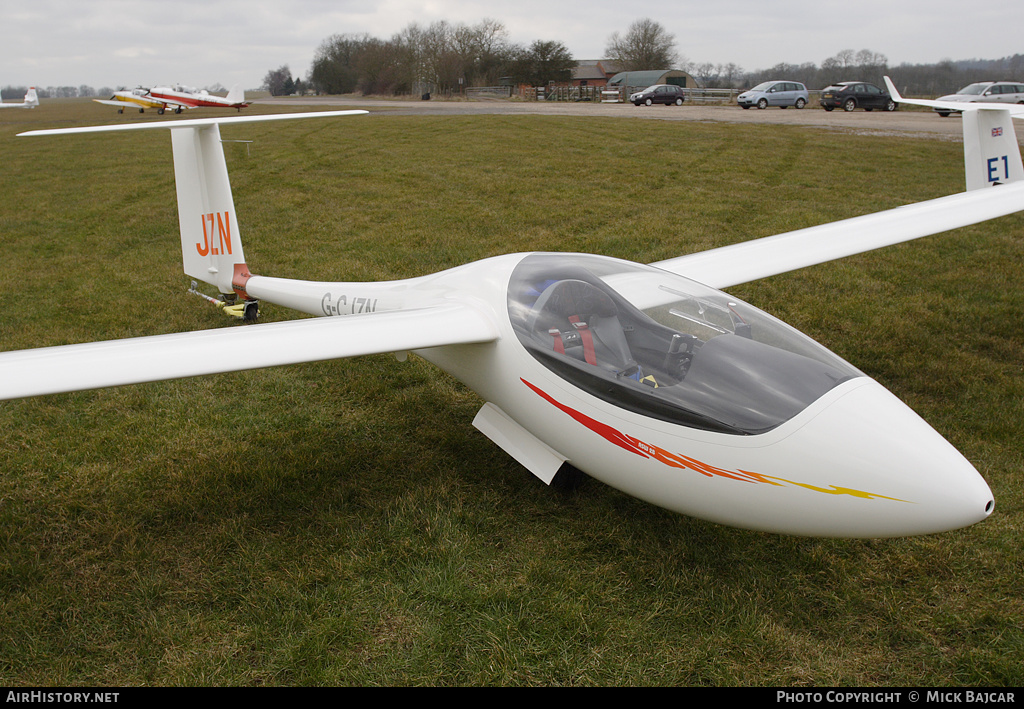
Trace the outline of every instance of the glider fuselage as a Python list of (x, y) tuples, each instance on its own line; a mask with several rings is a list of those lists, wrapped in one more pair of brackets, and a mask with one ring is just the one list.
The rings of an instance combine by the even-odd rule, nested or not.
[[(768, 315), (728, 295), (659, 269), (592, 255), (514, 254), (488, 259), (420, 278), (380, 283), (310, 282), (252, 276), (245, 285), (248, 296), (321, 316), (361, 317), (453, 302), (468, 304), (492, 320), (501, 335), (492, 342), (419, 349), (416, 353), (456, 377), (487, 401), (474, 424), (546, 483), (566, 464), (629, 494), (677, 512), (745, 528), (812, 536), (884, 537), (934, 532), (973, 524), (992, 513), (992, 495), (986, 483), (963, 456), (885, 388), (805, 336)], [(592, 293), (562, 294), (567, 286)], [(688, 344), (671, 353), (674, 338)]]

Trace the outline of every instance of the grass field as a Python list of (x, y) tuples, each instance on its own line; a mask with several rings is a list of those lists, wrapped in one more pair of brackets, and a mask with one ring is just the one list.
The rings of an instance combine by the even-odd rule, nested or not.
[[(959, 448), (987, 479), (997, 499), (994, 516), (969, 529), (926, 537), (878, 541), (801, 539), (732, 529), (668, 513), (592, 481), (570, 494), (547, 488), (471, 427), (478, 397), (418, 358), (371, 357), (0, 403), (0, 685), (1023, 685), (1024, 587), (1021, 546), (1024, 419), (1024, 218), (1019, 215), (734, 288), (732, 292), (808, 333), (890, 388)], [(383, 279), (419, 275), (499, 253), (532, 250), (593, 252), (645, 262), (957, 192), (963, 187), (962, 148), (956, 143), (779, 127), (598, 118), (389, 116), (385, 113), (354, 118), (225, 128), (226, 150), (249, 265), (259, 274), (327, 280)], [(35, 110), (0, 113), (0, 350), (236, 325), (187, 291), (181, 268), (169, 137), (162, 132), (15, 139), (20, 130), (156, 118), (117, 114), (90, 102), (52, 101)], [(291, 319), (288, 311), (268, 305), (264, 320)]]

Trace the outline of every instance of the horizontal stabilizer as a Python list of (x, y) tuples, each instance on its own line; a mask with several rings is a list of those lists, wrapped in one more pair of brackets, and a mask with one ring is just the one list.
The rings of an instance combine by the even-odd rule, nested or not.
[(233, 280), (236, 272), (247, 272), (239, 222), (236, 214), (220, 132), (220, 125), (314, 118), (325, 118), (366, 114), (363, 110), (257, 115), (180, 120), (30, 131), (19, 136), (45, 136), (87, 133), (151, 130), (166, 130), (170, 132), (174, 167), (183, 268), (186, 275), (217, 287), (222, 294), (233, 294)]
[(276, 366), (390, 352), (416, 350), (447, 345), (489, 342), (499, 338), (497, 327), (486, 315), (468, 305), (445, 304), (418, 309), (349, 316), (324, 317), (277, 323), (60, 346), (0, 353), (0, 399), (9, 399)]
[(938, 111), (959, 112), (963, 114), (962, 128), (963, 132), (966, 187), (968, 191), (994, 186), (999, 186), (1024, 180), (1024, 167), (1012, 118), (1024, 119), (1024, 105), (982, 102), (960, 102), (922, 99), (908, 99), (901, 96), (889, 77), (884, 77), (887, 88), (894, 101), (901, 103), (930, 107)]
[(889, 77), (884, 77), (886, 88), (895, 102), (916, 105), (954, 112), (987, 110), (989, 111), (1002, 110), (1015, 117), (1024, 117), (1024, 105), (975, 102), (946, 101), (929, 99), (906, 98), (901, 95)]
[(368, 114), (365, 110), (337, 111), (234, 116), (197, 119), (154, 121), (150, 122), (129, 124), (119, 124), (70, 128), (37, 130), (20, 133), (18, 137), (45, 136), (87, 133), (127, 131), (157, 129), (203, 128), (213, 125), (223, 125), (309, 118), (321, 118)]

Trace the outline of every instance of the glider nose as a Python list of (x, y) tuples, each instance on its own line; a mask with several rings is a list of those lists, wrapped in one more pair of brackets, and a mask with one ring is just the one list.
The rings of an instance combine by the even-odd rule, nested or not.
[(813, 476), (835, 489), (836, 501), (842, 506), (858, 503), (858, 514), (843, 522), (841, 511), (830, 506), (832, 519), (821, 519), (822, 524), (842, 528), (841, 536), (884, 537), (934, 533), (968, 526), (987, 518), (994, 509), (994, 499), (988, 485), (969, 461), (904, 403), (875, 381), (865, 378), (828, 406), (792, 436), (787, 443), (818, 451), (804, 460), (805, 464), (818, 468)]

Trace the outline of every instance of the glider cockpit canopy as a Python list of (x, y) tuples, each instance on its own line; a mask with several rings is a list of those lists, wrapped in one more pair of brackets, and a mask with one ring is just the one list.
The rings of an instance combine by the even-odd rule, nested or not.
[(555, 373), (594, 396), (632, 412), (694, 428), (738, 435), (763, 433), (785, 423), (838, 384), (863, 374), (827, 349), (772, 316), (726, 294), (665, 271), (600, 256), (551, 254), (535, 254), (525, 257), (512, 274), (508, 294), (509, 316), (518, 338), (530, 354)]

